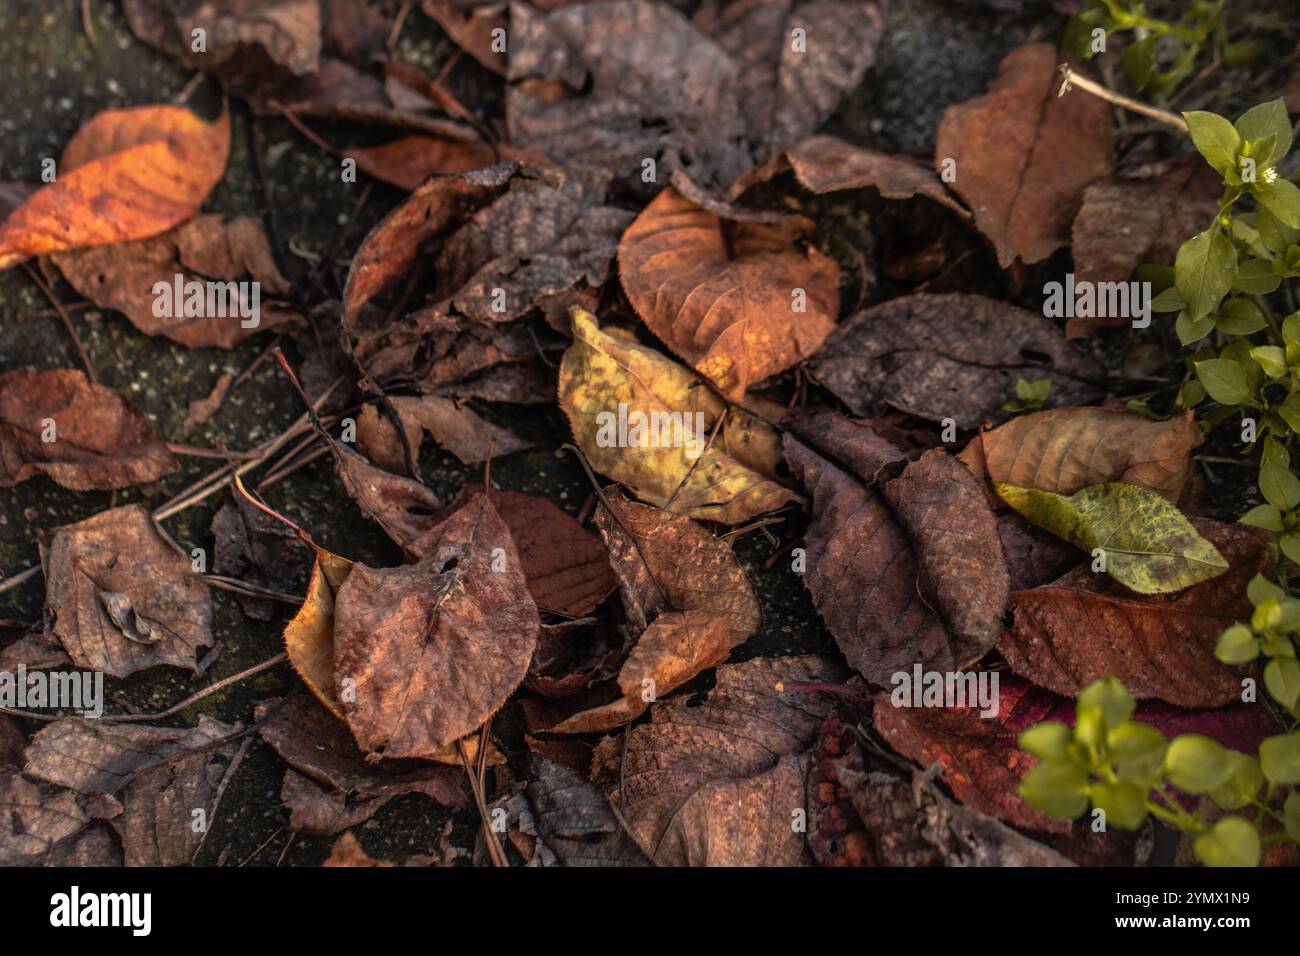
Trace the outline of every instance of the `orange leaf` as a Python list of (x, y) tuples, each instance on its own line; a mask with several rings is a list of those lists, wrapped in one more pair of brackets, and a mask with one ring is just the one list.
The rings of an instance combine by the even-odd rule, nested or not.
[(163, 105), (99, 113), (70, 140), (64, 152), (59, 178), (35, 193), (0, 226), (0, 269), (7, 269), (31, 257), (70, 249), (151, 237), (193, 216), (224, 174), (229, 148), (229, 117), (226, 111), (212, 124), (183, 109)]

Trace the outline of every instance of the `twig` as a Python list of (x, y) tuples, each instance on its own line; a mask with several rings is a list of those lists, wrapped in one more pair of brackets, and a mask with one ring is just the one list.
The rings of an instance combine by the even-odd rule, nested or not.
[(90, 10), (90, 0), (81, 0), (81, 17), (83, 30), (89, 45), (93, 48), (97, 46), (97, 39)]
[(223, 679), (209, 686), (161, 712), (99, 717), (101, 722), (137, 722), (159, 720), (175, 715), (203, 699), (232, 685), (287, 661), (287, 653), (282, 652), (252, 667)]
[(78, 353), (90, 381), (97, 384), (97, 380), (87, 353), (75, 328), (62, 304), (47, 285), (31, 267), (28, 263), (23, 262), (22, 268), (51, 304), (58, 314)]
[(1063, 95), (1075, 86), (1112, 104), (1155, 120), (1171, 127), (1186, 135), (1190, 132), (1187, 123), (1179, 116), (1117, 93), (1073, 71), (1068, 64), (1061, 64), (1058, 69), (1064, 79), (1057, 96)]
[(469, 780), (476, 805), (480, 815), (482, 828), (489, 856), (495, 867), (508, 868), (509, 864), (491, 826), (491, 821), (481, 783), (472, 765), (465, 747), (463, 739), (457, 739), (457, 747), (466, 775)]

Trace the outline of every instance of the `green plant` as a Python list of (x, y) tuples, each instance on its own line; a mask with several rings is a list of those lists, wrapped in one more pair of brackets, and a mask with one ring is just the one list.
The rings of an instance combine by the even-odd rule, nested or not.
[[(1094, 819), (1129, 831), (1139, 828), (1150, 814), (1177, 830), (1195, 834), (1194, 852), (1205, 865), (1257, 865), (1264, 846), (1300, 838), (1300, 731), (1266, 738), (1257, 758), (1228, 749), (1208, 737), (1188, 733), (1169, 740), (1155, 727), (1132, 719), (1136, 702), (1119, 681), (1109, 678), (1092, 683), (1078, 696), (1074, 728), (1055, 721), (1037, 724), (1020, 735), (1019, 746), (1039, 760), (1020, 782), (1020, 796), (1045, 815), (1059, 819), (1077, 819), (1092, 810)], [(1207, 796), (1220, 811), (1230, 812), (1212, 819), (1205, 811), (1185, 808), (1178, 795)]]
[(1050, 378), (1045, 378), (1029, 381), (1023, 378), (1018, 378), (1015, 385), (1016, 401), (1008, 401), (1001, 406), (1003, 411), (1016, 413), (1040, 409), (1051, 393), (1052, 385)]
[(1231, 65), (1247, 62), (1258, 50), (1251, 38), (1230, 42), (1221, 16), (1226, 0), (1196, 0), (1181, 11), (1176, 20), (1164, 20), (1148, 14), (1145, 3), (1125, 0), (1090, 0), (1087, 6), (1069, 21), (1063, 41), (1064, 48), (1082, 58), (1090, 58), (1105, 49), (1097, 39), (1120, 33), (1132, 34), (1120, 60), (1126, 76), (1134, 90), (1159, 94), (1171, 92), (1191, 73), (1203, 53), (1208, 53), (1218, 61)]
[[(1239, 417), (1243, 444), (1259, 454), (1259, 488), (1265, 500), (1239, 520), (1275, 534), (1276, 580), (1257, 575), (1247, 588), (1254, 610), (1250, 621), (1232, 625), (1220, 636), (1215, 655), (1227, 664), (1242, 664), (1266, 657), (1263, 673), (1266, 691), (1293, 720), (1288, 732), (1264, 740), (1256, 757), (1226, 749), (1207, 737), (1186, 734), (1168, 742), (1157, 729), (1132, 720), (1134, 701), (1119, 681), (1108, 679), (1090, 685), (1078, 698), (1075, 728), (1058, 723), (1039, 724), (1021, 735), (1020, 747), (1040, 759), (1020, 785), (1023, 798), (1049, 816), (1073, 819), (1092, 809), (1120, 828), (1135, 829), (1150, 815), (1179, 830), (1196, 834), (1195, 853), (1206, 865), (1255, 865), (1265, 845), (1300, 839), (1300, 664), (1300, 600), (1292, 596), (1284, 559), (1300, 562), (1300, 479), (1292, 468), (1291, 449), (1300, 433), (1300, 317), (1292, 284), (1300, 275), (1300, 188), (1277, 172), (1292, 145), (1292, 124), (1281, 99), (1251, 108), (1234, 123), (1208, 111), (1184, 114), (1194, 146), (1222, 177), (1224, 190), (1214, 222), (1181, 245), (1172, 270), (1144, 267), (1143, 274), (1164, 286), (1151, 305), (1154, 312), (1178, 312), (1175, 330), (1182, 344), (1194, 347), (1175, 406), (1196, 408), (1205, 427)], [(1225, 814), (1214, 819), (1184, 808), (1176, 793), (1207, 797)], [(1279, 317), (1279, 302), (1290, 312)]]

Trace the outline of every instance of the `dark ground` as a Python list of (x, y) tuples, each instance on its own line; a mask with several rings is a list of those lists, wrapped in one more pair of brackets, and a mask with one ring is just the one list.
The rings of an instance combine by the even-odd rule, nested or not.
[[(116, 2), (92, 2), (97, 44), (92, 48), (82, 30), (78, 0), (0, 0), (0, 181), (37, 179), (42, 157), (57, 156), (76, 128), (100, 110), (169, 101), (186, 85), (190, 75), (133, 37)], [(1056, 40), (1065, 19), (1041, 5), (1014, 16), (936, 0), (885, 0), (886, 34), (877, 64), (828, 129), (858, 143), (894, 151), (929, 153), (943, 106), (982, 93), (1005, 52), (1028, 40)], [(86, 308), (72, 315), (100, 382), (119, 390), (149, 414), (163, 438), (210, 448), (247, 449), (285, 429), (301, 412), (298, 400), (270, 361), (231, 394), (214, 420), (185, 437), (180, 428), (190, 402), (205, 397), (225, 369), (238, 374), (269, 344), (265, 333), (230, 351), (186, 348), (138, 333), (122, 316)], [(256, 121), (267, 182), (266, 194), (252, 158), (253, 123), (243, 104), (235, 104), (231, 160), (226, 176), (205, 207), (210, 211), (258, 214), (272, 227), (281, 269), (300, 283), (346, 221), (362, 185), (341, 183), (336, 160), (311, 145), (283, 119)], [(290, 836), (278, 796), (284, 766), (267, 747), (255, 743), (227, 791), (198, 863), (316, 866), (328, 854), (330, 839)], [(42, 534), (116, 504), (143, 499), (156, 505), (221, 463), (186, 457), (163, 491), (146, 499), (138, 492), (77, 494), (40, 477), (0, 492), (0, 580), (35, 563)], [(280, 631), (292, 608), (267, 624), (244, 618), (232, 594), (217, 590), (214, 621), (221, 656), (201, 682), (166, 667), (105, 685), (108, 695), (143, 711), (161, 710), (209, 683), (249, 667), (281, 651)], [(270, 505), (302, 524), (321, 545), (370, 564), (397, 564), (401, 555), (376, 526), (360, 515), (323, 458), (268, 491)], [(762, 598), (765, 626), (733, 658), (836, 651), (786, 560), (763, 569), (775, 546), (753, 533), (737, 546)], [(492, 477), (500, 487), (545, 495), (576, 512), (591, 491), (579, 468), (556, 449), (569, 436), (561, 412), (498, 406), (480, 411), (542, 444), (542, 449), (493, 462)], [(0, 369), (79, 367), (76, 351), (49, 304), (20, 268), (0, 273)], [(876, 280), (875, 250), (887, 234), (892, 217), (926, 213), (912, 202), (875, 216), (873, 203), (858, 193), (817, 213), (846, 275), (845, 308), (890, 294), (888, 282)], [(434, 851), (447, 812), (423, 797), (404, 797), (388, 805), (356, 833), (371, 856), (390, 859)], [(288, 666), (281, 666), (204, 700), (169, 723), (190, 725), (200, 713), (247, 725), (255, 701), (300, 688)], [(451, 55), (452, 44), (417, 8), (404, 27), (397, 54), (433, 73)], [(463, 56), (450, 81), (463, 102), (487, 116), (501, 113), (499, 83)], [(426, 445), (420, 468), (434, 491), (447, 501), (479, 472)], [(186, 548), (211, 548), (209, 525), (221, 494), (167, 521), (169, 533)], [(0, 596), (0, 617), (38, 624), (44, 589), (38, 577)], [(344, 246), (345, 256), (402, 194), (378, 183)], [(384, 140), (385, 132), (316, 122), (312, 128), (334, 144)], [(469, 848), (478, 822), (472, 810), (454, 815), (453, 843)], [(980, 250), (972, 262), (991, 291), (1012, 295)], [(190, 105), (209, 117), (219, 108), (214, 83), (201, 84)], [(1241, 512), (1241, 489), (1212, 485), (1223, 511)], [(1249, 104), (1229, 86), (1217, 88), (1224, 113)], [(497, 730), (518, 739), (518, 716), (507, 711)], [(65, 304), (79, 299), (62, 281), (54, 289)], [(1043, 268), (1063, 272), (1068, 261), (1060, 257)], [(1109, 358), (1117, 365), (1123, 351), (1112, 343)]]

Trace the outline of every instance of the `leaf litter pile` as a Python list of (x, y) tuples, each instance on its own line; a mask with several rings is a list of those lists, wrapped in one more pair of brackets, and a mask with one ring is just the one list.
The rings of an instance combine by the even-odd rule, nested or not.
[[(1258, 671), (1215, 658), (1220, 632), (1252, 614), (1246, 586), (1278, 560), (1264, 531), (1230, 522), (1238, 502), (1214, 500), (1193, 460), (1203, 433), (1189, 410), (1161, 418), (1129, 409), (1103, 319), (1046, 319), (1032, 290), (1051, 269), (1120, 282), (1140, 263), (1164, 264), (1216, 207), (1217, 184), (1167, 135), (1139, 148), (1103, 99), (1061, 88), (1062, 51), (1041, 40), (1010, 49), (981, 94), (945, 106), (930, 157), (875, 150), (824, 131), (884, 55), (887, 22), (874, 0), (364, 4), (358, 0), (194, 4), (123, 0), (134, 37), (206, 78), (210, 112), (167, 103), (98, 112), (64, 145), (53, 182), (6, 186), (0, 267), (24, 270), (71, 332), (84, 367), (32, 369), (0, 357), (0, 487), (48, 481), (76, 493), (112, 492), (112, 507), (42, 533), (29, 570), (5, 567), (4, 590), (45, 581), (40, 620), (0, 620), (0, 672), (104, 675), (104, 715), (93, 719), (31, 698), (0, 713), (0, 864), (171, 865), (239, 859), (200, 853), (251, 748), (273, 755), (282, 774), (280, 831), (332, 846), (327, 865), (1133, 865), (1151, 861), (1155, 834), (1044, 814), (1020, 795), (1034, 761), (1017, 737), (1045, 719), (1074, 723), (1075, 698), (1100, 678), (1117, 678), (1138, 701), (1135, 720), (1252, 754), (1283, 726), (1241, 689)], [(239, 449), (188, 445), (253, 372), (225, 372), (173, 435), (102, 383), (61, 302), (75, 295), (185, 349), (232, 349), (257, 336), (257, 368), (297, 409), (266, 441)], [(301, 267), (262, 214), (204, 212), (246, 124), (288, 121), (381, 219)], [(305, 468), (334, 470), (327, 484), (393, 542), (388, 561), (369, 563), (305, 501), (277, 502), (280, 481)], [(452, 82), (392, 53), (406, 18), (431, 20), (493, 95), (466, 106)], [(367, 822), (391, 800), (415, 797), (452, 810), (416, 853), (378, 859), (365, 849)], [(756, 655), (770, 600), (756, 580), (795, 579), (829, 637)], [(284, 636), (245, 670), (221, 668), (213, 605), (227, 600)], [(542, 453), (584, 468), (585, 502), (500, 487), (513, 456)], [(202, 701), (278, 670), (286, 677), (230, 724), (208, 715)], [(186, 692), (145, 710), (117, 690), (151, 668), (175, 669)], [(995, 699), (930, 702), (921, 685), (930, 674), (978, 677)], [(205, 537), (179, 544), (166, 522), (199, 503), (217, 507)], [(431, 454), (466, 465), (456, 488), (425, 479)], [(188, 487), (177, 481), (184, 457), (211, 467)], [(857, 241), (844, 241), (845, 220), (872, 224)]]

